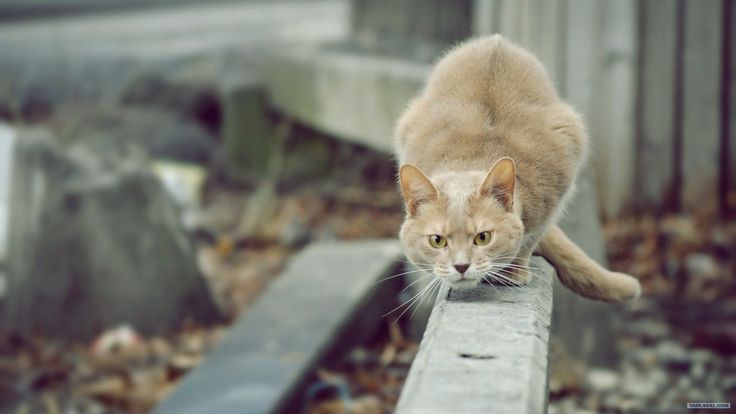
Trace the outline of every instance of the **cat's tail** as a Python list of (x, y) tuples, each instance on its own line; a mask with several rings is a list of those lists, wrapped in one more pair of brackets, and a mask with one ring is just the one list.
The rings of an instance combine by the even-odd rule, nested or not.
[(626, 301), (636, 299), (641, 294), (641, 288), (638, 280), (627, 274), (609, 271), (601, 266), (588, 256), (574, 243), (569, 239), (557, 225), (550, 227), (540, 241), (536, 250), (554, 266), (561, 282), (575, 293), (587, 298), (609, 302)]

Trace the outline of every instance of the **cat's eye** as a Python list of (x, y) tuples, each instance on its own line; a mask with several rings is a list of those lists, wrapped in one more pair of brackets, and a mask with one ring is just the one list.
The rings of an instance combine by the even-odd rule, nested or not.
[(447, 245), (447, 241), (446, 240), (443, 236), (439, 235), (430, 235), (428, 238), (430, 245), (435, 248), (443, 248)]
[(474, 239), (474, 244), (479, 246), (483, 246), (488, 244), (491, 240), (492, 236), (492, 232), (488, 231), (484, 231), (476, 235)]

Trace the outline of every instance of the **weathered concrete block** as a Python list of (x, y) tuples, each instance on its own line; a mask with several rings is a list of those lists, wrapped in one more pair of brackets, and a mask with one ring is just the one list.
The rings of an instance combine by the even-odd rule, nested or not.
[(263, 86), (255, 82), (246, 81), (229, 85), (220, 92), (224, 113), (222, 133), (225, 153), (229, 167), (235, 171), (250, 174), (262, 175), (266, 173), (274, 150), (278, 148), (278, 144), (274, 138), (274, 127), (267, 117), (265, 93)]
[(215, 158), (216, 144), (215, 138), (199, 125), (172, 112), (155, 108), (132, 108), (100, 105), (95, 107), (70, 107), (59, 111), (56, 123), (57, 127), (55, 133), (65, 146), (71, 148), (80, 148), (84, 151), (92, 152), (98, 161), (117, 163), (124, 158), (144, 159), (148, 158), (163, 159), (195, 164), (207, 165)]
[(473, 0), (458, 0), (450, 2), (443, 0), (352, 0), (352, 35), (360, 42), (379, 51), (386, 48), (386, 43), (411, 49), (411, 44), (424, 43), (437, 44), (446, 46), (460, 41), (471, 35)]
[(12, 176), (12, 159), (15, 140), (15, 134), (14, 130), (0, 123), (0, 301), (5, 294), (7, 279), (7, 259), (10, 197), (10, 191)]
[(335, 347), (341, 345), (342, 350), (367, 340), (383, 320), (381, 316), (394, 302), (398, 282), (395, 278), (379, 284), (375, 283), (394, 270), (401, 254), (397, 241), (361, 241), (322, 244), (310, 246), (291, 261), (285, 273), (278, 277), (258, 300), (232, 328), (217, 349), (193, 372), (188, 376), (170, 398), (154, 410), (154, 414), (234, 414), (299, 413), (300, 409), (299, 391), (314, 365), (340, 350)]
[(16, 146), (10, 212), (11, 219), (8, 258), (8, 297), (0, 313), (3, 330), (22, 333), (41, 332), (51, 336), (74, 337), (89, 337), (104, 328), (127, 322), (146, 335), (174, 329), (186, 318), (207, 322), (218, 315), (204, 280), (198, 272), (192, 245), (179, 220), (179, 213), (155, 177), (145, 169), (131, 164), (105, 165), (102, 170), (91, 153), (68, 156), (47, 137), (26, 133), (17, 139)]
[(429, 70), (429, 66), (409, 61), (345, 52), (303, 49), (275, 55), (266, 63), (264, 74), (270, 103), (278, 110), (322, 131), (384, 151), (391, 151), (393, 130), (396, 120), (409, 102), (422, 87)]
[(535, 257), (531, 265), (539, 269), (527, 287), (509, 287), (493, 285), (482, 285), (472, 290), (452, 291), (445, 288), (440, 291), (418, 353), (413, 363), (396, 410), (397, 414), (433, 414), (460, 413), (537, 414), (546, 412), (548, 369), (548, 344), (552, 306), (552, 281), (556, 273), (545, 260)]

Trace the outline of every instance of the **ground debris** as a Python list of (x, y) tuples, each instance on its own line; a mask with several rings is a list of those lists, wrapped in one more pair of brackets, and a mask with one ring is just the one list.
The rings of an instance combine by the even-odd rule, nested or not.
[[(585, 385), (552, 393), (550, 400), (550, 412), (562, 413), (575, 412), (620, 413), (685, 412), (687, 402), (735, 402), (736, 398), (736, 322), (736, 221), (717, 217), (643, 214), (609, 221), (604, 226), (609, 262), (611, 269), (635, 275), (642, 283), (644, 296), (625, 308), (621, 329), (617, 337), (621, 358), (618, 365), (605, 370), (587, 367)], [(549, 384), (561, 383), (553, 374)]]
[[(251, 214), (264, 215), (263, 211), (252, 211), (254, 193), (250, 189), (219, 183), (208, 183), (192, 231), (197, 244), (198, 265), (219, 307), (230, 321), (243, 312), (281, 271), (290, 257), (309, 242), (322, 240), (395, 238), (403, 216), (402, 204), (395, 187), (393, 162), (354, 145), (332, 142), (341, 159), (330, 175), (311, 182), (301, 182), (298, 188), (292, 188), (288, 182), (279, 182), (271, 196), (267, 218), (256, 226), (244, 225), (252, 221)], [(196, 367), (219, 340), (228, 325), (196, 326), (185, 324), (178, 332), (163, 336), (141, 336), (133, 326), (122, 326), (100, 333), (93, 341), (53, 340), (47, 338), (0, 335), (0, 413), (147, 413), (171, 392), (186, 374)], [(362, 379), (371, 389), (384, 392), (382, 397), (367, 396), (351, 399), (347, 412), (362, 414), (386, 412), (388, 401), (396, 401), (402, 377), (401, 372), (383, 377), (371, 370), (382, 369), (406, 370), (417, 348), (398, 330), (393, 328), (391, 347), (381, 346), (380, 351), (371, 349)]]
[(53, 340), (36, 337), (29, 339), (6, 335), (0, 339), (0, 350), (3, 356), (0, 360), (0, 387), (7, 390), (0, 401), (0, 411), (4, 412), (59, 413), (65, 412), (134, 413), (146, 413), (170, 392), (180, 378), (200, 361), (202, 357), (219, 339), (223, 327), (214, 327), (207, 330), (191, 326), (185, 328), (181, 333), (167, 337), (142, 338), (133, 332), (125, 333), (137, 339), (124, 346), (100, 349), (100, 339), (119, 334), (121, 327), (104, 333), (96, 340), (88, 343)]
[[(381, 414), (393, 412), (413, 360), (418, 350), (418, 343), (406, 339), (399, 324), (389, 323), (387, 329), (368, 345), (355, 347), (340, 360), (334, 362), (316, 372), (315, 379), (311, 384), (311, 388), (325, 388), (325, 392), (308, 395), (306, 413), (313, 414), (352, 413), (357, 414)], [(321, 387), (324, 383), (333, 386)]]

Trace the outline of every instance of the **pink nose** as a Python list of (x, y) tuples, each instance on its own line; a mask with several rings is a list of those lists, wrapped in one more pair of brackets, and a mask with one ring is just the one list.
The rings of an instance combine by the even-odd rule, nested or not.
[(453, 266), (460, 274), (464, 274), (467, 270), (469, 268), (469, 264), (457, 264)]

